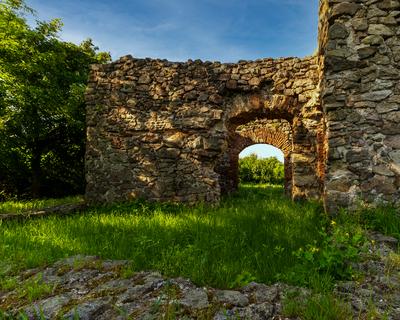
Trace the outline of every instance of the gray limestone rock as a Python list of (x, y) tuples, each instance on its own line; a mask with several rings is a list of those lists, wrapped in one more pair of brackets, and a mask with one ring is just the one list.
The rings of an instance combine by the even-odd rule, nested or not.
[(368, 29), (368, 33), (372, 35), (377, 35), (385, 37), (386, 36), (393, 36), (394, 34), (394, 33), (391, 28), (383, 24), (371, 24)]
[(381, 90), (377, 91), (374, 91), (365, 93), (361, 95), (361, 99), (369, 101), (381, 101), (389, 97), (393, 92), (390, 90)]
[(55, 319), (60, 310), (72, 300), (69, 294), (62, 294), (39, 301), (28, 307), (24, 307), (19, 310), (23, 312), (30, 318), (41, 317), (45, 319)]
[(237, 291), (227, 290), (219, 290), (215, 292), (215, 297), (218, 302), (228, 305), (234, 306), (238, 306), (243, 307), (249, 304), (249, 300), (246, 296), (241, 293)]
[(190, 289), (186, 291), (183, 293), (183, 297), (179, 300), (179, 303), (185, 307), (192, 309), (203, 309), (208, 307), (209, 305), (207, 293), (206, 291), (202, 289), (197, 288), (195, 289)]
[(362, 43), (368, 45), (380, 45), (384, 43), (384, 39), (379, 35), (370, 35), (362, 39)]
[(97, 298), (99, 299), (90, 300), (82, 303), (70, 309), (63, 317), (63, 319), (68, 320), (73, 320), (77, 318), (81, 320), (91, 320), (95, 319), (100, 316), (109, 309), (112, 309), (112, 305), (110, 304), (111, 300), (110, 298)]
[(243, 288), (242, 291), (248, 295), (252, 301), (255, 301), (256, 303), (269, 302), (271, 303), (279, 299), (279, 289), (277, 285), (272, 286), (268, 286), (263, 284), (259, 284), (252, 282)]
[(334, 6), (331, 14), (331, 18), (334, 18), (341, 15), (354, 15), (361, 7), (359, 4), (351, 2), (340, 2)]
[(346, 38), (349, 34), (349, 32), (345, 25), (344, 25), (340, 23), (336, 23), (332, 25), (329, 30), (329, 35), (331, 39), (342, 39)]

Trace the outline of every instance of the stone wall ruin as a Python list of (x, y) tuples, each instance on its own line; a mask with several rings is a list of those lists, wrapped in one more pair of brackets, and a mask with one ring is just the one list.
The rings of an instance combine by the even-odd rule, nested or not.
[(303, 58), (264, 59), (234, 63), (204, 62), (197, 60), (178, 63), (154, 59), (135, 59), (128, 55), (110, 64), (92, 66), (86, 97), (87, 110), (86, 197), (89, 202), (107, 202), (127, 200), (138, 197), (156, 201), (200, 202), (217, 202), (222, 195), (237, 188), (237, 154), (246, 146), (260, 142), (275, 145), (285, 153), (286, 191), (294, 198), (322, 198), (328, 211), (335, 212), (340, 206), (353, 207), (360, 202), (399, 201), (400, 197), (400, 69), (400, 46), (399, 37), (400, 3), (396, 0), (320, 0), (319, 51), (315, 56)]

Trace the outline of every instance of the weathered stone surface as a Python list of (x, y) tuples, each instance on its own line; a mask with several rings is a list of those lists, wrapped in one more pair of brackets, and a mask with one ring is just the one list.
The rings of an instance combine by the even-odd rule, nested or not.
[[(320, 195), (323, 170), (323, 157), (317, 157), (313, 154), (318, 150), (317, 131), (322, 131), (323, 124), (317, 89), (319, 80), (318, 59), (314, 57), (251, 61), (229, 64), (196, 62), (178, 63), (148, 59), (144, 60), (127, 57), (110, 64), (94, 67), (86, 98), (88, 103), (87, 191), (85, 196), (89, 202), (107, 202), (141, 197), (155, 201), (217, 202), (222, 194), (236, 189), (238, 184), (234, 161), (240, 151), (233, 145), (237, 127), (245, 126), (247, 130), (245, 136), (253, 141), (265, 141), (283, 149), (287, 162), (285, 166), (286, 188), (288, 195), (293, 191), (292, 186), (304, 172), (293, 173), (291, 163), (292, 135), (296, 136), (296, 146), (309, 161), (304, 164), (310, 168), (307, 176), (314, 174), (313, 182), (307, 185), (300, 179), (294, 197), (312, 194), (314, 198)], [(128, 88), (123, 77), (133, 75), (138, 79), (136, 84), (131, 81)], [(112, 87), (111, 93), (102, 91), (94, 96), (95, 89), (102, 86)], [(97, 114), (96, 105), (117, 105)], [(257, 132), (250, 132), (251, 124), (259, 120)], [(120, 77), (116, 78), (108, 77), (118, 71)], [(293, 124), (295, 116), (304, 120)], [(292, 114), (291, 119), (286, 119), (286, 113)], [(154, 76), (162, 74), (162, 79)], [(278, 127), (270, 127), (273, 122)], [(123, 89), (123, 95), (118, 93)]]
[(364, 31), (368, 29), (368, 20), (365, 18), (360, 18), (358, 19), (353, 19), (352, 22), (353, 28), (357, 31)]
[(89, 320), (97, 318), (107, 310), (112, 308), (112, 305), (110, 304), (111, 298), (99, 298), (97, 299), (91, 300), (77, 305), (64, 315), (64, 319), (72, 320), (77, 319), (85, 320)]
[(360, 96), (362, 100), (371, 101), (381, 101), (385, 99), (391, 95), (393, 91), (389, 90), (379, 90), (381, 91), (368, 92)]
[(386, 145), (391, 148), (395, 149), (399, 149), (400, 151), (400, 139), (396, 136), (388, 136), (384, 141), (385, 145)]
[(362, 41), (362, 43), (369, 45), (379, 45), (383, 43), (384, 41), (384, 39), (379, 35), (372, 35), (365, 37)]
[[(93, 66), (86, 94), (88, 139), (86, 155), (87, 183), (86, 198), (88, 202), (108, 202), (142, 198), (155, 201), (196, 202), (217, 202), (222, 195), (238, 188), (237, 161), (240, 148), (256, 143), (269, 143), (282, 148), (285, 155), (285, 186), (287, 194), (294, 198), (324, 198), (326, 208), (336, 210), (342, 206), (353, 208), (360, 200), (367, 202), (399, 202), (400, 191), (391, 185), (400, 183), (400, 173), (393, 169), (398, 164), (397, 153), (400, 149), (396, 143), (385, 144), (386, 138), (400, 139), (400, 85), (399, 4), (397, 0), (364, 0), (350, 1), (324, 0), (320, 2), (319, 49), (315, 56), (302, 58), (263, 59), (230, 63), (191, 61), (184, 63), (174, 63), (164, 60), (138, 59), (128, 56), (109, 64)], [(274, 121), (283, 127), (279, 128), (270, 127)], [(344, 177), (342, 172), (352, 172)], [(377, 134), (384, 135), (377, 140)]]
[(377, 52), (377, 49), (373, 47), (365, 47), (357, 50), (358, 54), (360, 58), (360, 59), (364, 59), (369, 57), (373, 55)]
[(148, 84), (152, 81), (150, 75), (146, 73), (143, 74), (139, 77), (138, 82), (140, 84)]
[(389, 36), (395, 35), (394, 34), (394, 32), (390, 28), (383, 24), (371, 24), (368, 29), (368, 33), (372, 35)]
[(225, 305), (232, 306), (236, 306), (243, 307), (248, 305), (249, 301), (247, 297), (241, 293), (236, 291), (228, 290), (219, 290), (215, 292), (215, 297), (217, 301)]
[[(347, 2), (328, 0), (322, 2), (319, 33), (320, 51), (326, 57), (322, 64), (324, 68), (322, 78), (322, 104), (326, 113), (329, 151), (327, 160), (324, 186), (325, 190), (325, 207), (335, 212), (340, 206), (356, 207), (356, 202), (362, 200), (368, 202), (398, 202), (400, 194), (395, 182), (400, 180), (400, 172), (396, 172), (398, 158), (397, 153), (400, 147), (395, 141), (400, 141), (400, 132), (398, 125), (400, 118), (398, 95), (400, 88), (394, 84), (400, 77), (398, 50), (398, 14), (393, 10), (398, 10), (399, 2), (390, 0), (372, 1), (364, 0)], [(345, 41), (328, 31), (338, 24), (344, 26), (349, 34)], [(337, 96), (345, 96), (344, 101), (331, 99)], [(340, 53), (334, 57), (329, 52)], [(358, 63), (365, 62), (364, 66)]]
[(196, 309), (203, 309), (208, 307), (209, 305), (207, 293), (205, 290), (201, 289), (190, 289), (184, 293), (184, 297), (180, 299), (179, 303), (186, 307), (188, 307)]
[(382, 0), (377, 3), (378, 8), (383, 9), (399, 9), (400, 7), (400, 2), (397, 0)]
[(342, 2), (337, 4), (333, 7), (333, 8), (331, 16), (332, 18), (335, 17), (342, 15), (354, 15), (361, 7), (360, 5), (352, 2)]
[(22, 308), (23, 312), (30, 318), (36, 318), (39, 314), (44, 314), (46, 319), (54, 319), (61, 309), (71, 301), (71, 297), (67, 294), (63, 294), (45, 299), (26, 308)]
[(332, 25), (329, 30), (329, 35), (331, 39), (342, 39), (346, 38), (349, 34), (349, 32), (347, 28), (342, 24), (338, 23), (336, 23)]
[(257, 303), (267, 302), (272, 303), (278, 299), (279, 299), (279, 290), (278, 286), (269, 286), (262, 284), (258, 284), (253, 282), (243, 288), (243, 292), (245, 292), (249, 296), (251, 300), (253, 300)]
[(258, 86), (260, 83), (261, 82), (259, 78), (258, 77), (254, 77), (250, 79), (249, 84), (250, 85), (254, 86)]
[(274, 313), (274, 305), (269, 303), (261, 303), (263, 304), (252, 305), (245, 308), (235, 308), (226, 312), (220, 312), (212, 319), (216, 320), (235, 319), (252, 319), (256, 320), (273, 319)]

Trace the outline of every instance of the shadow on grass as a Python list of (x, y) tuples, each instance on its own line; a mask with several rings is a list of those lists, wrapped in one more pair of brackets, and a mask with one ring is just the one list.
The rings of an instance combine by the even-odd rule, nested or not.
[(189, 278), (199, 285), (209, 285), (222, 288), (238, 285), (236, 280), (245, 274), (248, 280), (270, 283), (274, 281), (278, 273), (283, 273), (293, 267), (296, 262), (292, 252), (319, 238), (318, 232), (321, 226), (322, 209), (318, 204), (306, 202), (302, 203), (295, 203), (284, 197), (282, 189), (265, 186), (243, 186), (238, 193), (223, 200), (220, 205), (214, 207), (203, 204), (193, 207), (187, 207), (180, 205), (151, 204), (138, 201), (104, 207), (93, 208), (74, 216), (62, 218), (53, 217), (24, 223), (8, 223), (2, 226), (0, 234), (0, 258), (11, 262), (21, 267), (33, 267), (52, 262), (63, 257), (77, 254), (94, 255), (109, 259), (131, 259), (135, 270), (157, 270), (168, 276), (181, 276)]

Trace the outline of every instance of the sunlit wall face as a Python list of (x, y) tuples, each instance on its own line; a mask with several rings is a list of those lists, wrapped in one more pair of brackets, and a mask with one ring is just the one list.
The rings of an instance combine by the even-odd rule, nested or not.
[(276, 157), (279, 161), (284, 162), (284, 155), (281, 150), (273, 146), (266, 144), (256, 144), (246, 148), (239, 154), (239, 158), (242, 158), (250, 155), (251, 154), (255, 154), (260, 158)]

